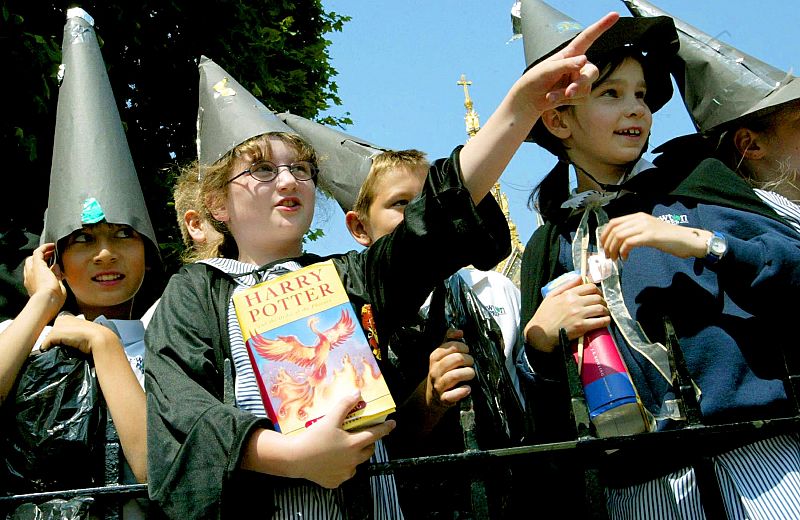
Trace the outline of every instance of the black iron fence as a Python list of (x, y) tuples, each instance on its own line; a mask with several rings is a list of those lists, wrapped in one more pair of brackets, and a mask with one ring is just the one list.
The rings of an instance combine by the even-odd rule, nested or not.
[[(461, 489), (464, 499), (458, 513), (435, 518), (481, 519), (506, 517), (509, 501), (516, 502), (516, 513), (529, 504), (531, 517), (543, 503), (558, 503), (559, 497), (538, 495), (535, 486), (529, 486), (529, 477), (541, 470), (547, 479), (547, 467), (565, 467), (582, 481), (582, 497), (593, 518), (607, 518), (602, 486), (598, 485), (598, 471), (611, 458), (623, 454), (645, 458), (655, 453), (681, 453), (689, 445), (694, 456), (687, 461), (695, 470), (703, 507), (708, 518), (727, 518), (713, 471), (711, 455), (733, 440), (739, 445), (778, 435), (800, 431), (800, 374), (796, 353), (786, 348), (784, 354), (786, 369), (785, 388), (795, 411), (795, 416), (724, 424), (704, 425), (682, 354), (670, 325), (667, 321), (667, 346), (670, 352), (674, 377), (673, 384), (682, 400), (687, 421), (683, 429), (617, 437), (599, 438), (593, 436), (581, 385), (571, 355), (565, 354), (575, 430), (574, 440), (481, 450), (475, 435), (476, 419), (469, 398), (461, 405), (460, 422), (464, 450), (456, 453), (399, 459), (384, 463), (366, 465), (355, 478), (366, 478), (371, 475), (393, 473), (400, 482), (446, 482)], [(24, 504), (40, 504), (55, 500), (90, 501), (107, 520), (121, 518), (122, 503), (132, 498), (147, 498), (147, 485), (119, 485), (121, 453), (116, 433), (109, 420), (105, 452), (106, 460), (104, 486), (0, 497), (0, 512), (12, 519), (13, 512)]]

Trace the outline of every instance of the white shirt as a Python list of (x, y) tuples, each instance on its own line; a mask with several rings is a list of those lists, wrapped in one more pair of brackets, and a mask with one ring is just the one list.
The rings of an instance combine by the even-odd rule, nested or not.
[(754, 189), (754, 192), (779, 215), (785, 219), (794, 229), (800, 233), (800, 206), (789, 199), (775, 192), (759, 189)]

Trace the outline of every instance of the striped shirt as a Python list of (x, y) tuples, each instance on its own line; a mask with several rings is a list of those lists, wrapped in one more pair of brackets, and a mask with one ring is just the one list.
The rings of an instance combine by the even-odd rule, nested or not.
[(781, 195), (775, 192), (759, 189), (754, 189), (755, 193), (779, 215), (785, 219), (799, 234), (800, 232), (800, 205)]
[[(789, 434), (758, 441), (730, 451), (713, 458), (715, 473), (727, 515), (731, 519), (755, 519), (764, 520), (800, 518), (800, 441), (797, 434)], [(610, 488), (606, 490), (609, 518), (616, 520), (700, 520), (705, 518), (694, 470), (688, 467), (644, 483), (622, 488)]]
[[(277, 520), (316, 519), (334, 519), (343, 517), (337, 491), (326, 489), (308, 481), (298, 480), (287, 480), (286, 486), (275, 486), (274, 497), (276, 512), (273, 518)], [(235, 390), (236, 406), (260, 417), (267, 417), (254, 372), (249, 359), (231, 298), (227, 315), (232, 359), (235, 369)], [(265, 281), (303, 267), (295, 261), (286, 261), (254, 274), (256, 266), (231, 259), (214, 258), (200, 261), (233, 276), (235, 283), (234, 294)], [(378, 475), (370, 478), (373, 507), (373, 518), (391, 520), (404, 518), (400, 509), (394, 475)], [(378, 440), (371, 462), (388, 462), (388, 456), (382, 442)]]

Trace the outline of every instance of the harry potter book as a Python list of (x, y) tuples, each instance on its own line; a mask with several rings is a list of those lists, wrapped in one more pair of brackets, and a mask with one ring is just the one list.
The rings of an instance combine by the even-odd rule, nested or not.
[(324, 416), (335, 403), (359, 390), (363, 399), (347, 416), (343, 428), (352, 429), (382, 422), (396, 407), (332, 260), (308, 266), (254, 286), (235, 295), (233, 299), (236, 312), (267, 414), (277, 430), (285, 434), (299, 433)]

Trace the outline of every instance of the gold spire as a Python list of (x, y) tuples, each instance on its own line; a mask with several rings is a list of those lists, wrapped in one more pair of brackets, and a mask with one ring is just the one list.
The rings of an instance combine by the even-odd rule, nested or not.
[(466, 130), (468, 135), (468, 139), (474, 136), (480, 128), (480, 122), (478, 114), (473, 110), (473, 103), (469, 94), (468, 86), (472, 84), (472, 82), (466, 79), (466, 75), (462, 74), (457, 84), (463, 86), (464, 90), (465, 100), (464, 105), (467, 110), (465, 117)]
[[(494, 270), (503, 274), (513, 281), (519, 288), (522, 255), (524, 247), (519, 238), (517, 228), (511, 218), (509, 204), (506, 196), (502, 191), (499, 182), (496, 182), (491, 191), (506, 218), (510, 232), (512, 249), (511, 254), (497, 265)], [(467, 79), (464, 73), (456, 84), (463, 86), (465, 98), (464, 105), (466, 109), (465, 122), (468, 136), (467, 140), (476, 135), (480, 128), (480, 122), (478, 114), (474, 111), (473, 104), (468, 88), (473, 83)]]

